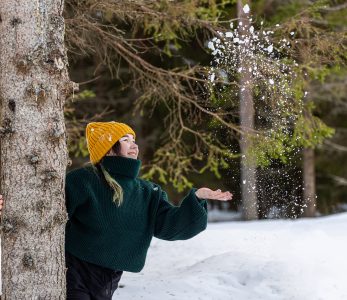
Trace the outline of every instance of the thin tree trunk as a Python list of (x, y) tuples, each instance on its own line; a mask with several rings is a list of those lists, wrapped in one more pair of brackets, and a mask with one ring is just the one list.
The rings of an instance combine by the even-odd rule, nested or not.
[(71, 92), (74, 85), (69, 79), (67, 71), (68, 63), (64, 43), (63, 0), (34, 1), (8, 0), (0, 2), (0, 93), (1, 107), (0, 114), (1, 162), (1, 192), (4, 196), (5, 202), (2, 218), (2, 299), (65, 299), (66, 290), (65, 283), (64, 231), (67, 218), (64, 193), (65, 177), (67, 162), (66, 135), (63, 110), (67, 94)]
[(316, 213), (316, 199), (315, 176), (315, 170), (314, 149), (312, 148), (303, 148), (303, 183), (304, 187), (303, 192), (304, 204), (304, 210), (303, 217), (314, 217)]
[[(252, 87), (252, 75), (248, 70), (249, 68), (245, 65), (240, 65), (243, 71), (241, 72), (240, 79), (240, 126), (244, 133), (241, 137), (240, 143), (241, 159), (241, 189), (243, 213), (243, 218), (247, 220), (258, 219), (258, 213), (256, 189), (256, 166), (247, 156), (247, 152), (252, 146), (251, 140), (249, 138), (249, 134), (254, 128), (254, 111)], [(250, 31), (242, 29), (249, 26), (249, 22), (243, 11), (243, 4), (241, 0), (238, 0), (237, 6), (238, 14), (238, 18), (241, 18), (243, 24), (239, 31), (241, 35), (245, 35)], [(247, 48), (247, 43), (243, 45)], [(246, 2), (250, 5), (250, 1)]]

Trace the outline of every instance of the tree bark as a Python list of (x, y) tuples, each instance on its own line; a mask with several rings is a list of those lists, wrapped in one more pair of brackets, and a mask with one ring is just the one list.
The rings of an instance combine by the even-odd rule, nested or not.
[[(241, 194), (242, 200), (243, 218), (246, 220), (258, 219), (258, 211), (256, 189), (256, 167), (253, 161), (247, 157), (247, 151), (253, 146), (249, 136), (254, 127), (254, 110), (252, 86), (252, 76), (248, 69), (249, 69), (245, 64), (247, 63), (243, 63), (238, 66), (243, 68), (240, 77), (240, 126), (244, 133), (241, 136), (240, 142), (241, 162)], [(242, 0), (238, 0), (237, 6), (238, 18), (242, 19), (243, 24), (239, 29), (240, 35), (246, 35), (249, 31), (245, 28), (249, 28), (249, 20), (244, 13)], [(250, 1), (246, 2), (250, 5)], [(247, 47), (246, 43), (243, 47)]]
[(5, 202), (2, 215), (2, 299), (65, 299), (65, 271), (64, 234), (67, 217), (65, 205), (65, 175), (68, 159), (63, 109), (66, 98), (75, 85), (69, 79), (67, 68), (68, 64), (64, 42), (63, 0), (32, 1), (16, 0), (0, 1), (0, 94), (1, 184), (1, 192), (4, 196)]
[(316, 204), (315, 171), (314, 148), (303, 148), (303, 183), (304, 187), (303, 191), (304, 203), (304, 210), (303, 217), (315, 217), (316, 211)]

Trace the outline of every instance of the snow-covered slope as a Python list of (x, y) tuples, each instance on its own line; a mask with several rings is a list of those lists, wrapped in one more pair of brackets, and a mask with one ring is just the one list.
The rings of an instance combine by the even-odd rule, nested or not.
[(254, 221), (250, 222), (230, 222), (209, 224), (207, 230), (190, 240), (170, 242), (154, 239), (150, 248), (145, 268), (139, 273), (131, 273), (125, 272), (120, 282), (120, 288), (114, 293), (114, 299), (126, 300), (130, 299), (161, 300), (170, 299), (191, 300), (204, 299), (208, 300), (281, 299), (314, 300), (325, 299), (337, 300), (347, 299), (347, 213), (314, 219)]

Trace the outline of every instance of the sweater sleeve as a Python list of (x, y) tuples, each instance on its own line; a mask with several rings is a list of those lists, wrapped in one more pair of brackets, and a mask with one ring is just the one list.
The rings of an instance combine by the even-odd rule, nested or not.
[(157, 238), (170, 241), (177, 240), (183, 240), (190, 239), (206, 229), (207, 225), (207, 200), (198, 198), (195, 194), (196, 188), (192, 188), (186, 196), (185, 196), (178, 207), (170, 203), (166, 192), (159, 187), (158, 189), (159, 195), (159, 203), (155, 219), (154, 236)]
[(83, 197), (82, 189), (78, 187), (78, 182), (76, 179), (76, 172), (72, 171), (66, 175), (65, 182), (65, 197), (66, 209), (68, 214), (68, 218), (71, 219), (77, 207), (83, 204), (84, 203), (85, 197)]

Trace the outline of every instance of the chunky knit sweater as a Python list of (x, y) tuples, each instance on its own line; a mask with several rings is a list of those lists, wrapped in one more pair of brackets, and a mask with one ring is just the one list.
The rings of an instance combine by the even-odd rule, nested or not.
[(182, 200), (179, 206), (175, 206), (170, 203), (166, 193), (159, 185), (147, 180), (140, 179), (138, 175), (141, 164), (141, 160), (117, 156), (107, 156), (102, 159), (101, 164), (121, 186), (124, 194), (123, 203), (119, 207), (112, 201), (113, 191), (108, 185), (103, 177), (93, 170), (91, 166), (79, 168), (68, 172), (66, 176), (66, 205), (69, 219), (66, 225), (66, 238), (65, 247), (68, 252), (82, 260), (112, 269), (133, 272), (140, 272), (144, 266), (147, 253), (152, 237), (170, 241), (190, 239), (205, 229), (207, 225), (207, 203), (205, 199), (199, 199), (195, 194), (196, 188), (192, 188)]

